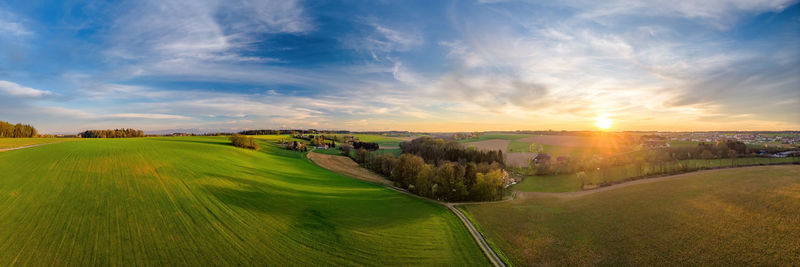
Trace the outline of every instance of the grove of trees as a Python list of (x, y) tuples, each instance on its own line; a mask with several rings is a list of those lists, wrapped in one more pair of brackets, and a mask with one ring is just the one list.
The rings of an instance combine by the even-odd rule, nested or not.
[(142, 130), (130, 129), (116, 129), (112, 130), (89, 130), (79, 133), (79, 136), (83, 138), (123, 138), (140, 137), (144, 137), (144, 133)]
[(14, 125), (4, 121), (0, 121), (0, 138), (16, 138), (37, 137), (37, 130), (33, 126), (25, 124), (18, 123)]
[(235, 134), (230, 137), (229, 138), (233, 145), (237, 147), (246, 148), (256, 150), (260, 149), (258, 144), (253, 137), (244, 136), (244, 135)]
[(376, 152), (371, 152), (363, 148), (357, 150), (353, 156), (354, 160), (363, 166), (387, 177), (400, 187), (407, 189), (411, 192), (422, 196), (445, 201), (484, 201), (501, 199), (504, 195), (504, 179), (507, 175), (502, 162), (502, 153), (493, 152), (483, 152), (465, 148), (457, 142), (448, 142), (439, 138), (422, 137), (408, 142), (404, 142), (400, 144), (403, 153), (398, 157), (391, 154), (380, 154)]

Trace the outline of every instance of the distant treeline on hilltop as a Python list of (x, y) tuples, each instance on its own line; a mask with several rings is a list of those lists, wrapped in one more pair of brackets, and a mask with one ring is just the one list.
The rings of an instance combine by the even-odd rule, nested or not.
[(18, 123), (14, 125), (4, 121), (0, 121), (0, 138), (16, 138), (37, 137), (37, 130), (33, 126), (25, 124)]
[(144, 133), (142, 130), (128, 129), (116, 129), (112, 130), (88, 130), (78, 134), (83, 138), (121, 138), (140, 137), (144, 137)]
[(239, 132), (239, 134), (246, 135), (273, 135), (296, 134), (345, 134), (350, 133), (350, 131), (338, 130), (318, 130), (314, 129), (302, 130), (297, 129), (291, 130), (277, 130), (261, 129), (259, 130), (246, 130)]

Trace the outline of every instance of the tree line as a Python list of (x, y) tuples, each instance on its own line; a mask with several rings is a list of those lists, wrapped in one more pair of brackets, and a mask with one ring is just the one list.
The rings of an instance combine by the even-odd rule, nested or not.
[(445, 140), (426, 137), (401, 144), (402, 153), (398, 158), (391, 154), (382, 154), (364, 149), (359, 149), (352, 156), (356, 162), (363, 166), (387, 177), (398, 186), (406, 189), (410, 192), (423, 196), (444, 201), (484, 201), (502, 199), (505, 193), (504, 188), (504, 179), (508, 174), (503, 168), (502, 161), (495, 160), (498, 154), (493, 152), (485, 152), (476, 156), (472, 150), (462, 148), (458, 149), (446, 144)]
[(757, 153), (769, 148), (754, 148), (740, 141), (731, 140), (717, 143), (700, 143), (696, 146), (672, 147), (643, 150), (602, 157), (598, 156), (580, 157), (559, 157), (553, 160), (548, 156), (538, 156), (530, 162), (529, 171), (536, 175), (565, 174), (584, 172), (592, 172), (625, 166), (633, 169), (638, 174), (666, 173), (670, 170), (687, 171), (680, 162), (684, 160), (698, 160), (731, 159), (731, 166), (735, 159), (743, 156), (758, 157)]
[(140, 130), (126, 128), (126, 129), (89, 130), (79, 133), (78, 137), (79, 136), (83, 138), (123, 138), (140, 137), (144, 137), (144, 131)]
[(22, 138), (37, 137), (37, 130), (33, 126), (25, 124), (18, 123), (14, 125), (4, 121), (0, 121), (0, 138)]
[(347, 131), (321, 130), (312, 129), (302, 130), (298, 129), (286, 130), (261, 129), (260, 129), (258, 130), (245, 130), (238, 133), (244, 135), (282, 135), (286, 134), (286, 135), (309, 134), (346, 134), (351, 132)]
[(399, 145), (403, 153), (408, 153), (422, 157), (426, 163), (438, 164), (438, 162), (447, 161), (463, 163), (469, 162), (480, 163), (484, 162), (490, 164), (496, 163), (504, 168), (504, 157), (503, 152), (498, 150), (494, 151), (482, 151), (472, 148), (465, 148), (461, 143), (454, 141), (449, 141), (439, 138), (434, 138), (425, 136), (413, 140), (409, 142), (401, 142)]
[(232, 143), (233, 145), (237, 147), (251, 149), (256, 150), (260, 149), (258, 144), (253, 137), (250, 137), (237, 134), (235, 134), (228, 138)]

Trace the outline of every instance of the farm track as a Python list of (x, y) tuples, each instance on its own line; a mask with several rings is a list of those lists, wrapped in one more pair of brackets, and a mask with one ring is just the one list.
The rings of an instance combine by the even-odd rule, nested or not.
[(0, 149), (0, 152), (2, 152), (14, 150), (29, 148), (39, 146), (51, 144), (53, 143), (45, 143), (43, 144), (38, 144), (26, 146), (19, 147), (9, 148)]
[(316, 153), (312, 152), (307, 153), (307, 158), (319, 166), (337, 173), (361, 180), (381, 185), (397, 192), (425, 200), (445, 206), (463, 223), (474, 240), (478, 245), (493, 266), (505, 267), (506, 265), (502, 260), (488, 244), (483, 236), (465, 215), (454, 206), (461, 204), (478, 204), (476, 203), (447, 203), (434, 200), (419, 196), (392, 185), (390, 181), (381, 176), (361, 167), (349, 158), (342, 156), (338, 156)]

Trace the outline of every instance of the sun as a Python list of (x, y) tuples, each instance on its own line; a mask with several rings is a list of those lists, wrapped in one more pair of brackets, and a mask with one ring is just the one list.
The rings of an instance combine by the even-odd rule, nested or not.
[(613, 123), (611, 119), (606, 115), (605, 114), (597, 117), (594, 125), (600, 129), (605, 130), (609, 129), (612, 125)]

